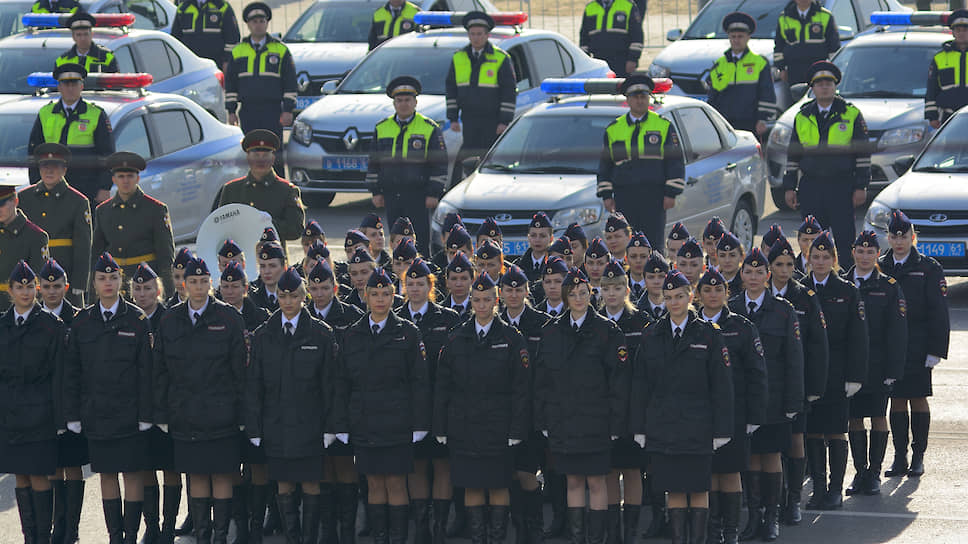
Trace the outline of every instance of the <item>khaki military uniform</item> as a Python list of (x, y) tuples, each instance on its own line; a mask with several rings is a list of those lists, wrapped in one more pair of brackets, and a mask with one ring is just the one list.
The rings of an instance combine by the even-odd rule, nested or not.
[(9, 225), (0, 225), (0, 275), (2, 279), (0, 285), (0, 311), (4, 311), (10, 307), (11, 303), (7, 292), (9, 287), (7, 279), (21, 258), (34, 270), (39, 271), (48, 257), (48, 234), (38, 226), (27, 219), (26, 215), (18, 209), (14, 220)]
[[(274, 227), (283, 241), (299, 239), (302, 234), (305, 222), (305, 212), (299, 188), (271, 172), (262, 179), (255, 179), (251, 173), (244, 177), (229, 181), (222, 188), (218, 206), (235, 203), (248, 205), (271, 214)], [(282, 243), (284, 251), (286, 246)]]

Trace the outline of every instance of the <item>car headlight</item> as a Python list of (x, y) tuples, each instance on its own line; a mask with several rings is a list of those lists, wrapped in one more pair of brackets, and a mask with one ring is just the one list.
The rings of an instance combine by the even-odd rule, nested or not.
[(887, 147), (915, 144), (923, 140), (926, 128), (922, 125), (916, 125), (887, 130), (882, 134), (878, 141), (878, 148), (883, 149)]
[(649, 68), (649, 73), (650, 77), (657, 78), (664, 78), (669, 77), (671, 72), (669, 67), (658, 64), (653, 62)]
[(291, 137), (299, 143), (305, 146), (309, 146), (312, 140), (312, 127), (307, 123), (297, 119), (293, 125)]
[(792, 134), (792, 128), (788, 125), (777, 123), (770, 133), (770, 143), (780, 147), (787, 148), (790, 142)]
[(602, 216), (603, 208), (601, 204), (591, 204), (589, 205), (564, 209), (556, 213), (553, 217), (552, 222), (552, 226), (554, 230), (566, 229), (570, 224), (576, 222), (582, 226), (593, 224), (598, 222)]
[(449, 213), (457, 211), (457, 208), (450, 204), (445, 201), (440, 201), (434, 213), (433, 219), (435, 223), (442, 226), (445, 216)]
[(870, 206), (866, 215), (865, 222), (870, 225), (882, 230), (887, 230), (893, 209), (891, 207), (887, 206), (880, 202), (875, 200)]

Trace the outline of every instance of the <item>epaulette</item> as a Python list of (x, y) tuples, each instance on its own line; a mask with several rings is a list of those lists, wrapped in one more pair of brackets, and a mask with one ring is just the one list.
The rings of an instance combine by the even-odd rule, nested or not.
[(719, 323), (711, 322), (710, 323), (710, 324), (713, 328), (717, 330), (721, 330), (721, 327), (717, 324)]
[(815, 296), (816, 293), (811, 289), (807, 289), (807, 292), (808, 296)]

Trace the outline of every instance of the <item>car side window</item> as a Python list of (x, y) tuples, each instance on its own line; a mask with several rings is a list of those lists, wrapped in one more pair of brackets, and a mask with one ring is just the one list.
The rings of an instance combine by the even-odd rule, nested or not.
[[(160, 139), (161, 154), (166, 155), (188, 147), (194, 143), (191, 130), (187, 121), (184, 110), (179, 109), (155, 112), (151, 114), (152, 123), (159, 133), (163, 133), (164, 137)], [(197, 124), (193, 116), (192, 120)]]
[(722, 116), (719, 112), (712, 108), (708, 107), (703, 109), (713, 122), (720, 134), (721, 141), (725, 142), (725, 147), (732, 147), (737, 142), (737, 136), (726, 120)]
[(127, 151), (135, 153), (145, 158), (149, 158), (155, 156), (152, 152), (144, 117), (141, 113), (124, 120), (114, 132), (115, 139), (115, 143), (117, 151)]
[(508, 51), (514, 70), (517, 83), (517, 91), (520, 92), (533, 88), (532, 79), (527, 60), (527, 56), (524, 52), (523, 48), (519, 45), (511, 48)]
[(132, 28), (155, 30), (160, 29), (166, 26), (168, 22), (168, 16), (164, 9), (154, 0), (130, 0), (125, 2), (124, 10), (133, 13), (136, 18)]
[(853, 32), (857, 32), (857, 20), (851, 0), (837, 0), (832, 7), (828, 7), (832, 12), (835, 21), (839, 29), (845, 29)]
[(687, 160), (690, 162), (704, 158), (719, 152), (722, 148), (722, 143), (718, 132), (707, 114), (699, 107), (680, 108), (677, 113), (680, 120), (679, 127), (680, 136), (686, 141), (687, 150)]
[(202, 128), (201, 124), (193, 114), (186, 110), (182, 110), (184, 114), (189, 130), (190, 139), (192, 144), (196, 144), (201, 143), (203, 136)]
[[(171, 77), (176, 73), (175, 68), (171, 61), (172, 57), (177, 58), (173, 50), (170, 56), (168, 50), (169, 48), (162, 40), (156, 39), (142, 40), (137, 43), (138, 50), (145, 70), (149, 72), (153, 77), (154, 82), (162, 81)], [(180, 60), (179, 62), (178, 71), (180, 71)]]
[(862, 22), (863, 27), (868, 25), (870, 20), (870, 15), (875, 11), (881, 10), (881, 5), (883, 3), (879, 0), (858, 0), (857, 5), (860, 10), (859, 18)]
[(130, 46), (125, 45), (119, 47), (113, 51), (118, 64), (119, 71), (122, 73), (130, 73), (137, 72), (131, 50)]
[(575, 65), (574, 60), (569, 51), (560, 43), (556, 42), (562, 62), (564, 70), (565, 75), (572, 75), (575, 71)]
[(539, 39), (529, 43), (535, 66), (542, 72), (539, 75), (542, 80), (546, 78), (562, 77), (566, 75), (557, 43), (551, 39)]

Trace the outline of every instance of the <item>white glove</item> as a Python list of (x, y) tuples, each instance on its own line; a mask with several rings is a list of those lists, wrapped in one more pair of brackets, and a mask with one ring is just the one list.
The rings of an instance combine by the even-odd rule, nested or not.
[(324, 448), (327, 448), (335, 442), (336, 438), (336, 434), (327, 433), (323, 433), (323, 440)]
[(713, 438), (713, 446), (714, 450), (717, 450), (730, 442), (732, 438)]
[(261, 443), (261, 438), (256, 437), (258, 438), (250, 438), (249, 440), (251, 444), (257, 447), (260, 447)]
[(508, 442), (508, 446), (511, 447), (515, 446), (521, 443), (521, 440), (519, 439), (509, 439)]
[(633, 438), (634, 441), (638, 444), (640, 448), (644, 448), (645, 446), (646, 440), (646, 436), (643, 434), (635, 434)]
[(925, 363), (925, 368), (932, 368), (940, 363), (940, 357), (933, 355), (928, 354), (926, 358)]
[(66, 431), (66, 429), (58, 429), (56, 432), (56, 433), (58, 436), (63, 435)]
[(820, 396), (815, 395), (811, 395), (807, 397), (807, 401), (810, 402), (814, 402), (820, 399)]
[(156, 426), (165, 433), (167, 434), (168, 432), (168, 424), (157, 424)]
[(414, 431), (412, 434), (412, 443), (416, 443), (422, 440), (427, 436), (428, 432), (426, 431)]
[(335, 435), (337, 439), (338, 440), (344, 444), (348, 444), (349, 438), (349, 434), (347, 433), (336, 433), (336, 435)]
[(756, 424), (747, 424), (746, 427), (746, 433), (749, 435), (753, 434), (759, 427), (760, 429), (760, 425)]
[(80, 433), (82, 429), (81, 421), (71, 421), (73, 422), (68, 422), (66, 426), (68, 430), (76, 434)]
[(445, 436), (437, 436), (436, 439), (440, 444), (445, 445), (447, 444), (447, 437)]
[(547, 430), (542, 430), (544, 431), (541, 431), (544, 437), (547, 438), (549, 437), (549, 434)]
[(862, 385), (861, 383), (853, 382), (845, 382), (845, 390), (847, 398), (851, 398), (853, 396), (861, 389)]
[(792, 420), (797, 416), (797, 412), (793, 412), (789, 413), (784, 414), (787, 418), (788, 419)]
[(616, 435), (611, 435), (610, 438), (613, 441), (617, 440), (620, 437)]
[(883, 384), (887, 386), (892, 386), (896, 381), (896, 379), (892, 378), (888, 378), (883, 381)]
[(244, 425), (239, 425), (239, 429), (240, 431), (244, 431), (245, 427)]
[(152, 424), (150, 423), (142, 422), (138, 422), (138, 428), (139, 432), (145, 431), (149, 430), (152, 426)]

